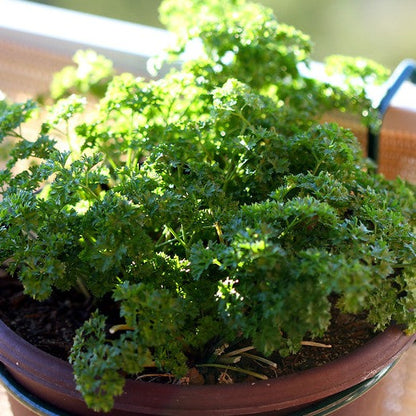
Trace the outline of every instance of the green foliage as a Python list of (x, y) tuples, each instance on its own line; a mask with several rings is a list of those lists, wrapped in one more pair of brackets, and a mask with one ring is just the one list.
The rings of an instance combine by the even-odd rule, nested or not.
[[(192, 364), (212, 361), (208, 352), (215, 343), (249, 342), (266, 355), (278, 350), (282, 355), (297, 351), (303, 338), (324, 334), (331, 319), (330, 299), (335, 295), (342, 311), (367, 313), (369, 321), (381, 330), (394, 321), (415, 331), (415, 188), (401, 180), (387, 181), (364, 160), (354, 134), (334, 124), (319, 124), (320, 116), (329, 109), (365, 113), (366, 124), (372, 119), (370, 104), (363, 88), (342, 88), (303, 77), (298, 65), (307, 64), (311, 44), (306, 36), (292, 28), (278, 23), (269, 9), (240, 0), (167, 2), (165, 1), (162, 6), (163, 18), (172, 30), (177, 30), (182, 43), (172, 56), (196, 39), (202, 39), (204, 54), (157, 80), (135, 79), (130, 73), (112, 77), (95, 112), (81, 122), (76, 120), (86, 112), (85, 100), (73, 95), (55, 103), (35, 138), (20, 138), (19, 127), (27, 118), (34, 104), (0, 103), (0, 132), (18, 138), (7, 167), (0, 175), (0, 262), (6, 261), (23, 283), (26, 293), (42, 301), (57, 289), (81, 288), (95, 299), (105, 299), (118, 316), (106, 317), (104, 307), (78, 330), (70, 358), (78, 385), (89, 407), (108, 411), (124, 385), (124, 374), (138, 374), (150, 365), (181, 378)], [(347, 83), (354, 84), (358, 72), (364, 81), (374, 77), (368, 66), (353, 71), (347, 60)], [(93, 65), (84, 80), (90, 85), (104, 76)], [(20, 161), (36, 159), (27, 169), (15, 170)], [(67, 150), (59, 140), (63, 135), (69, 142)]]
[[(120, 347), (110, 348), (106, 341), (105, 318), (97, 313), (94, 313), (77, 334), (74, 340), (74, 346), (70, 361), (77, 376), (78, 389), (83, 395), (84, 399), (89, 407), (97, 411), (110, 411), (113, 406), (113, 397), (122, 394), (124, 382), (122, 375), (118, 371), (118, 363), (120, 359)], [(146, 358), (145, 354), (137, 348), (137, 351), (141, 353), (136, 357), (138, 362)], [(101, 374), (98, 380), (96, 374)], [(82, 357), (82, 361), (77, 358)]]
[[(327, 58), (325, 68), (327, 74), (333, 77), (335, 76), (339, 85), (339, 89), (344, 92), (339, 95), (339, 109), (342, 111), (354, 111), (361, 115), (366, 125), (376, 131), (381, 127), (381, 122), (371, 106), (371, 101), (366, 96), (368, 90), (387, 81), (390, 71), (374, 61), (360, 57), (356, 58), (334, 55)], [(347, 97), (353, 97), (351, 100)]]
[(347, 57), (338, 55), (334, 55), (327, 58), (326, 63), (326, 67), (328, 75), (340, 74), (344, 74), (350, 82), (360, 82), (362, 86), (371, 84), (380, 85), (387, 80), (390, 73), (390, 71), (378, 63), (366, 58), (358, 57)]
[(83, 94), (90, 93), (99, 97), (103, 95), (106, 89), (108, 83), (114, 74), (113, 63), (108, 59), (92, 50), (80, 50), (74, 55), (73, 60), (76, 66), (67, 66), (55, 74), (51, 83), (50, 90), (51, 98), (56, 100), (74, 94)]
[(24, 103), (9, 103), (6, 98), (0, 95), (0, 143), (8, 136), (18, 137), (20, 132), (19, 128), (24, 122), (28, 120), (31, 114), (36, 107), (35, 101), (30, 100)]

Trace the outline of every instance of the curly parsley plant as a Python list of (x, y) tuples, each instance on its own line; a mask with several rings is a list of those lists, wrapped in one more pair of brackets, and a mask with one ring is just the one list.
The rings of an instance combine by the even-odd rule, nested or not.
[[(351, 132), (333, 124), (320, 124), (320, 117), (331, 109), (359, 113), (367, 125), (378, 123), (363, 85), (353, 79), (377, 79), (376, 66), (359, 66), (355, 72), (349, 59), (345, 67), (346, 89), (305, 77), (301, 69), (307, 67), (311, 50), (311, 40), (298, 30), (278, 22), (270, 9), (241, 0), (165, 0), (161, 7), (162, 21), (178, 35), (178, 47), (167, 54), (167, 59), (177, 60), (190, 42), (201, 42), (200, 55), (159, 79), (145, 80), (126, 74), (113, 76), (94, 114), (86, 110), (86, 99), (75, 95), (63, 97), (50, 108), (36, 137), (23, 137), (20, 128), (37, 107), (34, 102), (17, 104), (0, 101), (0, 138), (16, 138), (6, 168), (0, 172), (0, 257), (19, 278), (30, 296), (43, 301), (56, 290), (76, 289), (95, 299), (106, 299), (118, 313), (115, 325), (98, 309), (77, 333), (70, 358), (78, 387), (90, 408), (110, 411), (114, 397), (122, 392), (125, 376), (138, 374), (150, 366), (182, 378), (191, 363), (204, 363), (208, 347), (237, 341), (251, 345), (266, 356), (277, 351), (283, 355), (299, 350), (303, 338), (325, 334), (331, 319), (331, 295), (338, 299), (337, 307), (346, 312), (367, 313), (368, 319), (379, 330), (395, 322), (404, 326), (409, 333), (416, 331), (415, 232), (415, 188), (401, 180), (386, 181), (362, 155), (358, 141)], [(71, 85), (54, 85), (57, 96), (71, 90)], [(89, 72), (88, 78), (96, 86), (101, 80)], [(23, 160), (28, 168), (18, 169)]]

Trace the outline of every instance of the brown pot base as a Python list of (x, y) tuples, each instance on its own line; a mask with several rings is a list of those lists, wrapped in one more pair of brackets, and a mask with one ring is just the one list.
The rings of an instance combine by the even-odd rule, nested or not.
[[(128, 380), (123, 395), (117, 398), (111, 416), (154, 415), (188, 416), (193, 415), (248, 415), (252, 414), (265, 415), (287, 415), (301, 410), (371, 379), (398, 359), (401, 355), (412, 343), (416, 336), (408, 337), (397, 327), (391, 327), (368, 343), (347, 356), (320, 367), (271, 380), (230, 385), (192, 386), (167, 385)], [(81, 396), (75, 389), (71, 366), (66, 362), (50, 355), (34, 347), (18, 336), (0, 321), (0, 359), (14, 379), (31, 393), (70, 414), (85, 416), (98, 414), (86, 408)], [(370, 394), (377, 387), (373, 387), (364, 397)], [(372, 414), (368, 408), (366, 414)], [(344, 416), (349, 413), (337, 413)]]
[[(332, 415), (342, 416), (362, 414), (360, 410), (367, 411), (376, 403), (380, 393), (384, 394), (386, 381), (385, 376), (387, 376), (396, 363), (393, 363), (372, 378), (363, 382), (358, 385), (338, 394), (332, 396), (298, 412), (291, 413), (292, 416), (317, 416)], [(10, 374), (1, 365), (0, 370), (0, 383), (5, 386), (8, 393), (8, 398), (14, 416), (33, 416), (37, 415), (54, 416), (70, 416), (68, 413), (53, 407), (34, 396), (16, 382)]]

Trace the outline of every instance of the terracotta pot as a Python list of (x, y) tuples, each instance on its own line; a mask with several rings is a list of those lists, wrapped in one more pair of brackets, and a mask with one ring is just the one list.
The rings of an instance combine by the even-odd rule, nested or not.
[[(128, 380), (123, 395), (117, 398), (114, 409), (109, 415), (199, 415), (262, 415), (313, 414), (356, 415), (360, 414), (377, 415), (378, 397), (380, 390), (377, 385), (373, 388), (369, 389), (412, 343), (416, 336), (406, 337), (399, 328), (393, 326), (356, 351), (327, 365), (271, 380), (230, 385), (191, 386), (167, 385)], [(56, 358), (36, 348), (21, 338), (0, 321), (0, 360), (14, 380), (30, 393), (53, 406), (73, 415), (97, 415), (97, 413), (87, 409), (80, 395), (75, 389), (71, 366), (66, 362)], [(27, 415), (19, 405), (21, 414), (17, 409), (16, 415)], [(380, 384), (388, 382), (388, 374)], [(365, 413), (357, 413), (360, 408), (365, 409)]]

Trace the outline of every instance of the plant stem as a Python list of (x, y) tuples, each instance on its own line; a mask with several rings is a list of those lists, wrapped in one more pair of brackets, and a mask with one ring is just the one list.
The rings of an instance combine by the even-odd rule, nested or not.
[(242, 353), (242, 356), (261, 362), (270, 366), (274, 368), (277, 368), (277, 364), (274, 362), (263, 357), (248, 353)]
[(84, 283), (83, 283), (82, 279), (78, 278), (77, 279), (77, 284), (79, 289), (81, 293), (85, 296), (86, 300), (88, 300), (92, 297), (91, 296), (89, 292), (86, 288)]
[(254, 377), (263, 380), (267, 380), (268, 378), (266, 375), (260, 374), (253, 371), (227, 365), (217, 364), (213, 363), (215, 364), (201, 364), (196, 366), (199, 367), (209, 367), (222, 369), (229, 370), (253, 376)]
[(187, 251), (188, 248), (186, 242), (180, 237), (176, 231), (172, 230), (174, 229), (167, 225), (165, 225), (166, 228), (174, 237)]
[(235, 350), (229, 352), (224, 354), (224, 356), (228, 356), (229, 357), (241, 354), (243, 353), (254, 349), (254, 346), (249, 346), (245, 347)]
[(109, 330), (110, 333), (113, 334), (119, 331), (128, 330), (133, 330), (134, 328), (126, 324), (119, 324), (117, 325), (113, 325)]
[(310, 341), (303, 341), (302, 340), (301, 345), (306, 346), (316, 347), (323, 348), (332, 348), (332, 345), (328, 344), (326, 344)]

